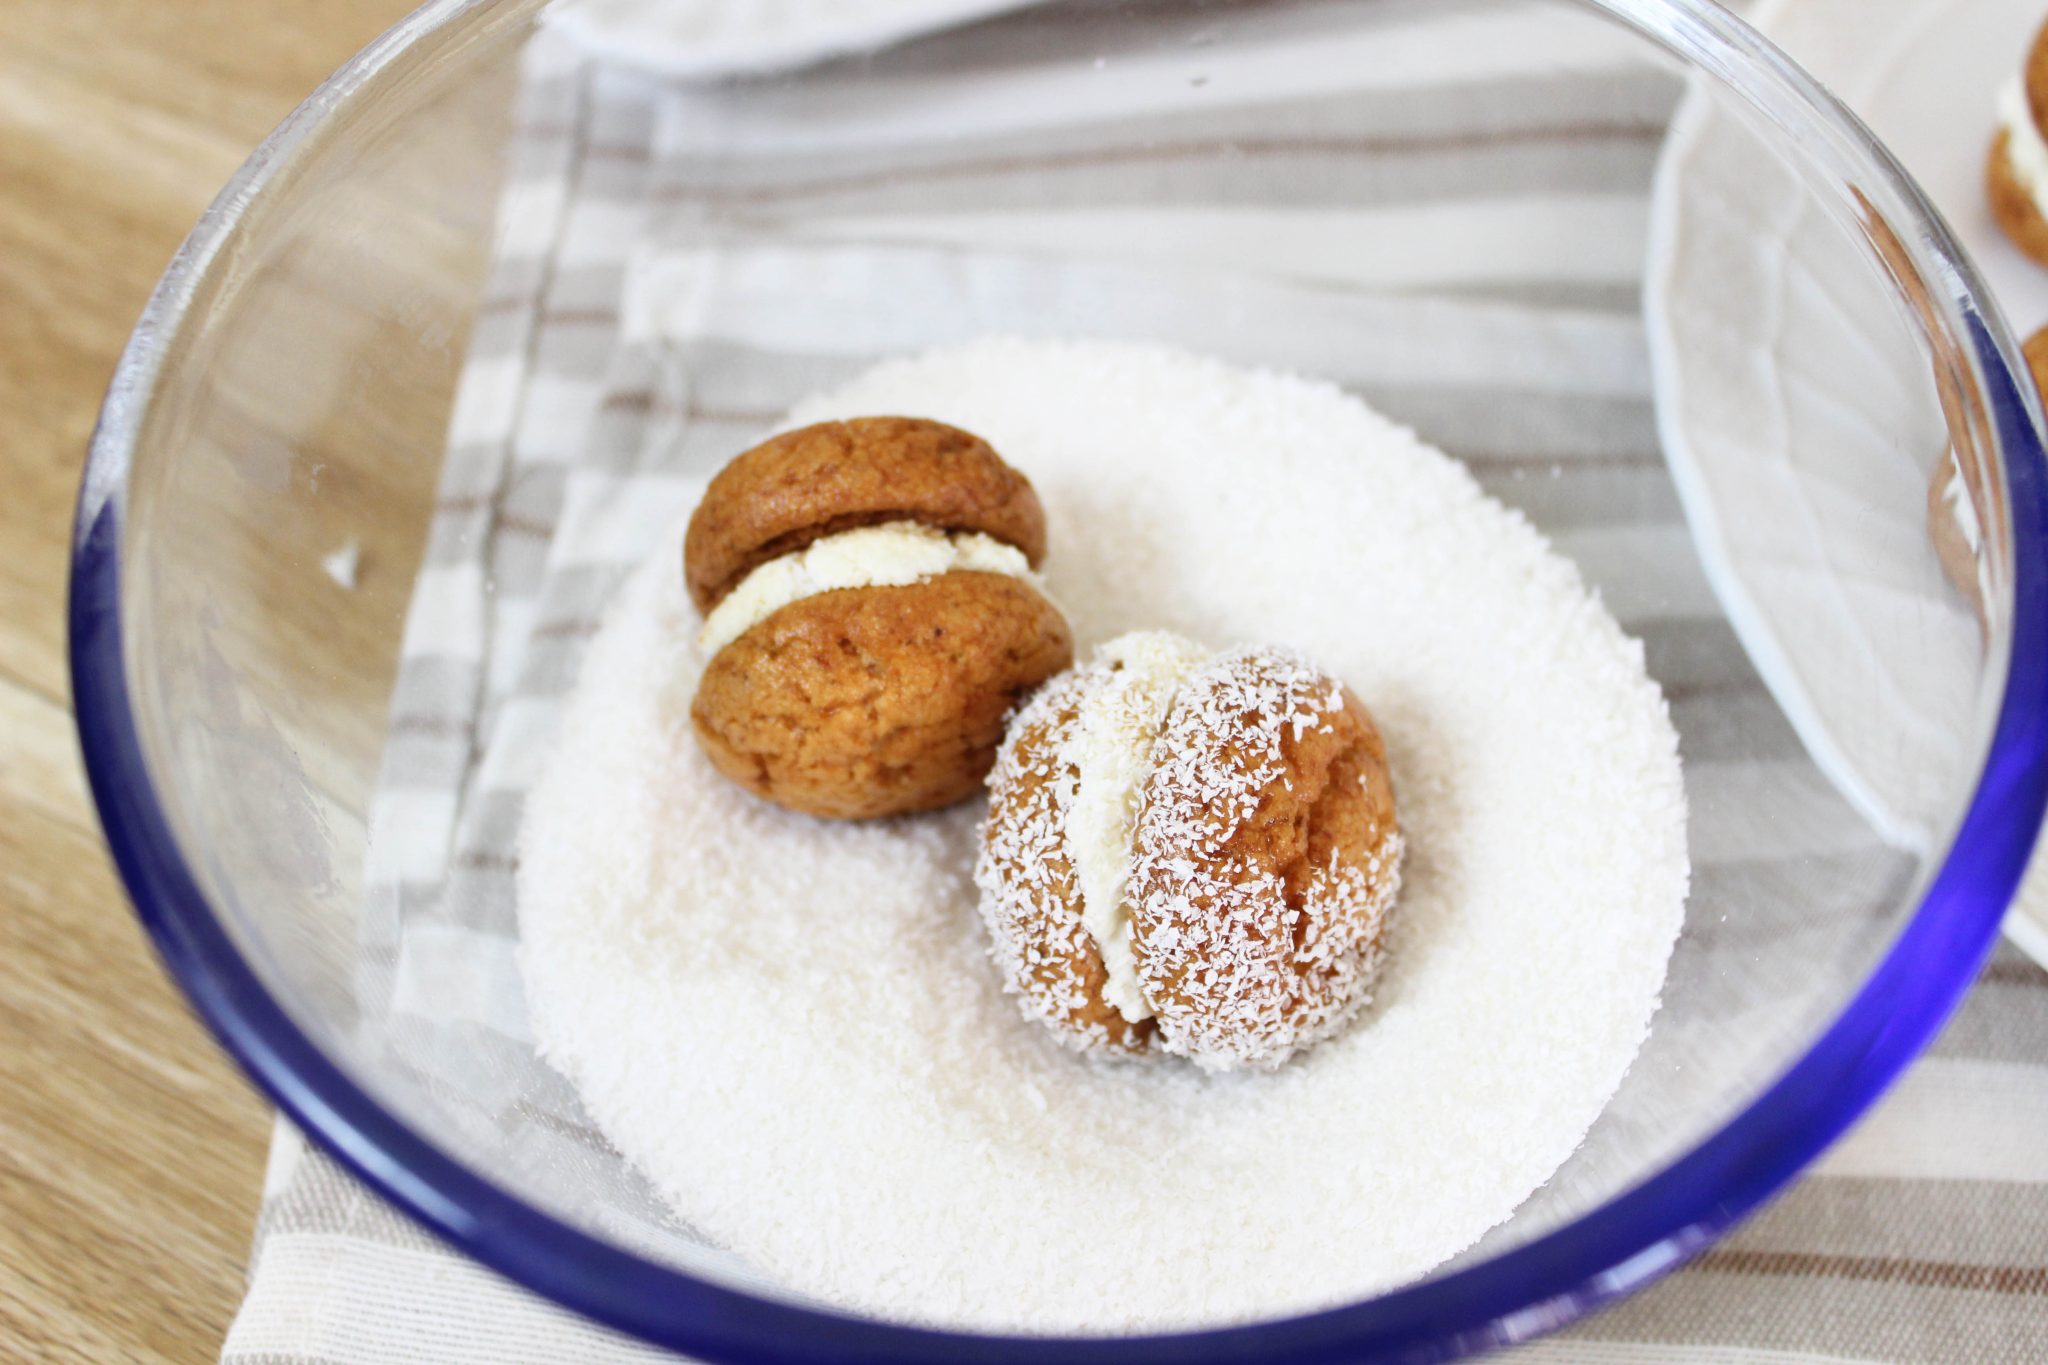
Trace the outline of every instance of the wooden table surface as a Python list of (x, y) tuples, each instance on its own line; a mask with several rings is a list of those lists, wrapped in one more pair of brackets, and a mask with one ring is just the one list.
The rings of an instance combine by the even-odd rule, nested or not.
[(159, 968), (113, 876), (79, 771), (69, 712), (62, 613), (72, 502), (96, 407), (121, 348), (156, 277), (205, 204), (258, 140), (333, 68), (412, 6), (408, 0), (9, 0), (0, 7), (0, 738), (0, 1358), (93, 1361), (211, 1361), (239, 1296), (270, 1121), (264, 1106), (189, 1013)]

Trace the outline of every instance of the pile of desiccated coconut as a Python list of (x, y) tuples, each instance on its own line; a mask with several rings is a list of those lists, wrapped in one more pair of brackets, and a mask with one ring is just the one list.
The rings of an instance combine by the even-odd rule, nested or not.
[(524, 969), (536, 1034), (608, 1135), (689, 1223), (796, 1292), (898, 1320), (1031, 1331), (1175, 1329), (1344, 1301), (1426, 1272), (1500, 1222), (1568, 1156), (1614, 1090), (1643, 1039), (1682, 914), (1688, 871), (1676, 738), (1640, 652), (1524, 520), (1484, 497), (1463, 469), (1330, 386), (1131, 345), (991, 341), (883, 367), (798, 409), (793, 424), (874, 411), (930, 415), (982, 433), (1039, 487), (1056, 533), (1048, 580), (1085, 647), (1134, 626), (1163, 626), (1212, 644), (1272, 639), (1300, 646), (1368, 702), (1387, 741), (1409, 853), (1377, 998), (1348, 1031), (1274, 1072), (1210, 1077), (1183, 1063), (1100, 1063), (1062, 1050), (1000, 990), (971, 885), (976, 809), (869, 825), (828, 825), (770, 808), (716, 776), (690, 740), (686, 709), (701, 661), (672, 543), (659, 546), (593, 643), (554, 761), (530, 800), (519, 885)]

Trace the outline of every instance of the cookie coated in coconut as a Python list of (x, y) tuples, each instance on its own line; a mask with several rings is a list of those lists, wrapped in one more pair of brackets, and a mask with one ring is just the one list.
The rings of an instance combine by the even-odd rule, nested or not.
[(1383, 743), (1366, 708), (1342, 684), (1292, 651), (1256, 645), (1213, 653), (1164, 632), (1140, 632), (1109, 641), (1087, 663), (1052, 680), (1014, 719), (993, 771), (976, 878), (995, 961), (1025, 1010), (1070, 1048), (1109, 1055), (1178, 1054), (1209, 1070), (1270, 1068), (1343, 1028), (1368, 1001), (1399, 882), (1403, 847)]

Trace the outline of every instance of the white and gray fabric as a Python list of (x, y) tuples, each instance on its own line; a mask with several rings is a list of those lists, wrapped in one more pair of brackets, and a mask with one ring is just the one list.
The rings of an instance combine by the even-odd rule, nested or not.
[[(1056, 4), (919, 44), (893, 70), (925, 82), (943, 65), (961, 85), (943, 138), (890, 125), (886, 104), (824, 151), (800, 101), (738, 103), (720, 85), (667, 87), (610, 71), (545, 33), (529, 49), (491, 278), (454, 408), (436, 513), (409, 620), (372, 824), (358, 989), (363, 1015), (386, 1021), (380, 1063), (459, 1096), (458, 1110), (508, 1161), (555, 1173), (624, 1241), (664, 1251), (660, 1212), (532, 1056), (516, 967), (515, 858), (521, 798), (605, 601), (721, 462), (754, 440), (796, 398), (892, 354), (1001, 330), (1132, 335), (1327, 374), (1464, 460), (1490, 489), (1537, 516), (1644, 646), (1686, 732), (1689, 772), (1738, 783), (1746, 763), (1804, 761), (1787, 727), (1710, 724), (1734, 693), (1773, 710), (1688, 555), (1672, 553), (1667, 581), (1642, 581), (1643, 545), (1687, 538), (1656, 438), (1637, 289), (1646, 194), (1680, 81), (1591, 33), (1557, 51), (1448, 7), (1414, 7), (1414, 24), (1464, 23), (1471, 31), (1393, 88), (1341, 52), (1275, 65), (1269, 86), (1236, 92), (1230, 172), (1188, 150), (1213, 137), (1214, 105), (1133, 73), (1100, 103), (1028, 100), (1035, 37), (1070, 17)], [(2040, 1360), (2048, 1338), (2048, 975), (2005, 948), (1929, 1056), (1809, 1177), (1738, 1233), (1642, 1296), (1517, 1355), (1529, 1361), (1757, 1365)], [(228, 1365), (665, 1360), (500, 1280), (436, 1242), (279, 1124), (246, 1298), (222, 1351)], [(1819, 781), (1808, 809), (1769, 812), (1783, 856), (1813, 856), (1847, 827)], [(1698, 879), (1768, 876), (1747, 853), (1694, 841)], [(1277, 233), (1291, 234), (1292, 277), (1254, 275)], [(1051, 260), (1068, 233), (1107, 245), (1084, 268)], [(1346, 372), (1329, 374), (1330, 335), (1345, 337)]]

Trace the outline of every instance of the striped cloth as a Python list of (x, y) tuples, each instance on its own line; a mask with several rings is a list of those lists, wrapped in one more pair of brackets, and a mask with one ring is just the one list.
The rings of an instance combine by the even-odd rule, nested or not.
[[(873, 97), (861, 117), (821, 126), (805, 94), (710, 86), (663, 90), (592, 66), (546, 35), (529, 48), (490, 283), (455, 404), (439, 502), (406, 633), (371, 833), (355, 998), (355, 1056), (481, 1166), (560, 1191), (596, 1229), (657, 1258), (693, 1250), (532, 1049), (515, 961), (514, 853), (522, 796), (604, 602), (715, 469), (799, 396), (891, 354), (994, 331), (1136, 336), (1329, 375), (1467, 462), (1489, 489), (1542, 524), (1644, 645), (1678, 719), (1695, 808), (1692, 918), (1674, 964), (1669, 1021), (1616, 1098), (1617, 1122), (1655, 1107), (1657, 1076), (1715, 1066), (1732, 1095), (1784, 1058), (1691, 1056), (1681, 1040), (1741, 1012), (1746, 1032), (1770, 1033), (1771, 977), (1808, 971), (1800, 930), (1909, 876), (1815, 772), (1755, 677), (1697, 569), (1656, 441), (1637, 295), (1648, 184), (1681, 83), (1611, 31), (1509, 6), (1388, 3), (1371, 52), (1283, 26), (1227, 99), (1194, 76), (1208, 11), (1167, 1), (1157, 13), (1187, 15), (1187, 45), (1167, 56), (1103, 45), (1125, 78), (1072, 90), (1047, 59), (1074, 10), (1056, 5), (915, 44), (842, 78), (917, 92), (914, 118)], [(2048, 975), (2005, 949), (1929, 1056), (1803, 1183), (1718, 1248), (1620, 1307), (1516, 1354), (1530, 1362), (2023, 1362), (2048, 1351)], [(672, 1360), (546, 1304), (446, 1250), (280, 1123), (265, 1186), (248, 1295), (222, 1351), (231, 1364)], [(1575, 1159), (1536, 1199), (1553, 1219), (1595, 1202), (1647, 1152), (1624, 1141)], [(1758, 966), (1737, 992), (1706, 967), (1730, 949)], [(1086, 243), (1089, 264), (1053, 264), (1044, 249)]]

